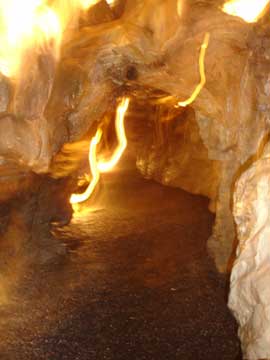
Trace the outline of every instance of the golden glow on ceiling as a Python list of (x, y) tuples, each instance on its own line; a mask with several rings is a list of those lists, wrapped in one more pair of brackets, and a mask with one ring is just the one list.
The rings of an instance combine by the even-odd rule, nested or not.
[(245, 21), (249, 23), (251, 23), (256, 22), (263, 13), (266, 7), (269, 3), (269, 0), (230, 0), (232, 1), (227, 1), (223, 6), (222, 10), (226, 13), (233, 16), (237, 16), (241, 18)]
[(0, 40), (1, 44), (0, 51), (0, 71), (6, 76), (15, 76), (19, 69), (24, 52), (31, 47), (40, 48), (44, 45), (54, 40), (55, 57), (58, 55), (62, 32), (60, 22), (56, 13), (46, 5), (46, 2), (42, 0), (30, 0), (26, 1), (18, 0), (0, 0)]
[(56, 59), (59, 57), (62, 37), (67, 24), (74, 15), (77, 10), (86, 10), (90, 7), (96, 4), (100, 0), (60, 0), (53, 3), (48, 0), (0, 0), (0, 72), (7, 77), (17, 78), (22, 70), (21, 67), (24, 57), (33, 49), (39, 54), (43, 49), (52, 53)]
[(115, 0), (106, 0), (107, 4), (110, 6), (114, 6), (115, 4)]
[(101, 0), (79, 0), (80, 6), (82, 9), (86, 10), (92, 6), (98, 3)]

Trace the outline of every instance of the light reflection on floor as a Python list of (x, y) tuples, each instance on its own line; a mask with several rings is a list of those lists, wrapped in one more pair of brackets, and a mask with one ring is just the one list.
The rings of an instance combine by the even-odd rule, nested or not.
[(18, 286), (9, 295), (9, 305), (0, 307), (0, 358), (4, 360), (43, 360), (77, 359), (81, 360), (118, 359), (140, 360), (193, 359), (233, 359), (239, 351), (235, 324), (225, 304), (225, 280), (218, 276), (213, 263), (206, 253), (206, 241), (211, 232), (213, 217), (207, 210), (208, 201), (201, 197), (196, 197), (177, 189), (171, 189), (143, 179), (133, 171), (109, 174), (103, 177), (100, 192), (93, 202), (76, 215), (70, 225), (56, 231), (60, 239), (66, 244), (69, 254), (61, 263), (25, 271)]

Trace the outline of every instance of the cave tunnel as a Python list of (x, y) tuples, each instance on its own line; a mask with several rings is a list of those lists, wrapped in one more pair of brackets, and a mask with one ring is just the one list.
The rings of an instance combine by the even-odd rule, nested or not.
[(269, 236), (270, 171), (269, 158), (269, 84), (270, 56), (268, 48), (270, 30), (269, 1), (239, 0), (220, 1), (204, 0), (64, 0), (19, 2), (0, 0), (0, 236), (0, 360), (102, 360), (172, 360), (176, 359), (211, 360), (270, 359), (269, 288), (270, 265)]

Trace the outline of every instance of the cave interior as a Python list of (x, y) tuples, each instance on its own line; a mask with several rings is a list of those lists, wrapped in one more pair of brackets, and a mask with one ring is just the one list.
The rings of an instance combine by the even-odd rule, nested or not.
[(27, 360), (172, 359), (270, 359), (270, 250), (268, 245), (270, 224), (270, 145), (269, 141), (270, 119), (270, 42), (269, 1), (239, 0), (62, 0), (21, 2), (0, 0), (0, 234), (0, 358), (4, 360)]

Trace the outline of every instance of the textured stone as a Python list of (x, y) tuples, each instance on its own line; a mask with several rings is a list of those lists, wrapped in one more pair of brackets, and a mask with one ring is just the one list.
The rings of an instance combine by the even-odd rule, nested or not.
[(191, 193), (204, 195), (208, 197), (212, 200), (211, 209), (214, 213), (218, 186), (220, 181), (219, 177), (220, 173), (220, 161), (209, 160), (208, 156), (208, 152), (201, 138), (193, 109), (188, 108), (173, 115), (171, 119), (166, 120), (166, 114), (161, 112), (162, 110), (149, 113), (148, 122), (148, 129), (145, 131), (144, 136), (137, 139), (138, 143), (136, 148), (137, 158), (137, 166), (141, 173), (147, 178), (152, 178), (168, 186), (179, 187)]
[(237, 319), (239, 324), (239, 335), (241, 340), (244, 358), (252, 360), (270, 358), (270, 344), (269, 340), (270, 334), (270, 262), (269, 240), (270, 226), (270, 145), (268, 144), (262, 156), (247, 170), (243, 173), (237, 182), (235, 187), (233, 212), (235, 221), (237, 226), (237, 234), (239, 243), (237, 249), (237, 257), (233, 267), (231, 278), (231, 285), (229, 301), (229, 306)]
[[(246, 23), (239, 18), (228, 16), (221, 11), (219, 2), (209, 1), (184, 1), (182, 16), (177, 16), (177, 0), (161, 0), (133, 1), (129, 0), (121, 20), (114, 22), (109, 21), (113, 15), (105, 4), (96, 9), (96, 16), (87, 15), (89, 23), (82, 21), (83, 26), (64, 43), (58, 67), (49, 52), (32, 58), (33, 65), (27, 64), (25, 73), (14, 89), (14, 97), (10, 105), (10, 114), (2, 114), (0, 127), (7, 129), (6, 133), (0, 131), (0, 154), (8, 161), (17, 161), (20, 166), (38, 173), (49, 171), (52, 159), (65, 143), (79, 141), (104, 121), (104, 115), (114, 110), (117, 97), (127, 95), (146, 102), (148, 109), (154, 109), (156, 115), (148, 130), (158, 130), (158, 138), (153, 139), (146, 133), (141, 140), (142, 147), (138, 153), (138, 166), (145, 176), (153, 178), (167, 185), (182, 187), (191, 192), (208, 196), (211, 200), (210, 208), (216, 212), (216, 223), (209, 244), (219, 270), (224, 271), (228, 269), (235, 236), (231, 205), (233, 184), (245, 163), (256, 153), (262, 139), (269, 130), (269, 76), (270, 66), (268, 45), (269, 25), (264, 19), (256, 25)], [(168, 120), (166, 114), (178, 101), (188, 98), (199, 81), (198, 62), (200, 46), (207, 31), (210, 35), (210, 41), (205, 60), (207, 83), (187, 113), (172, 113), (172, 123), (168, 125), (158, 124)], [(93, 27), (84, 25), (95, 24), (103, 6), (109, 22)]]
[[(269, 63), (265, 48), (262, 44), (267, 36), (267, 30), (260, 24), (256, 27), (246, 24), (239, 19), (227, 16), (218, 9), (207, 4), (186, 3), (185, 21), (179, 23), (172, 15), (167, 31), (161, 36), (155, 36), (167, 28), (165, 15), (155, 22), (155, 11), (159, 14), (168, 14), (173, 3), (160, 1), (155, 8), (153, 18), (149, 19), (144, 12), (135, 17), (137, 23), (151, 29), (152, 37), (142, 33), (140, 46), (151, 50), (133, 58), (133, 63), (137, 67), (138, 75), (136, 80), (137, 92), (145, 92), (145, 89), (157, 89), (162, 93), (171, 95), (170, 100), (157, 108), (154, 122), (157, 124), (167, 119), (164, 115), (177, 101), (189, 97), (199, 80), (198, 75), (198, 51), (205, 33), (210, 31), (210, 41), (205, 61), (207, 83), (195, 102), (191, 104), (198, 126), (197, 131), (193, 122), (193, 131), (187, 131), (186, 144), (183, 144), (183, 137), (170, 134), (169, 142), (160, 143), (160, 135), (169, 138), (160, 124), (159, 139), (141, 140), (142, 146), (139, 154), (138, 165), (144, 175), (168, 185), (179, 186), (189, 191), (206, 195), (211, 199), (211, 209), (216, 211), (216, 222), (212, 236), (209, 242), (209, 247), (214, 256), (219, 270), (226, 271), (230, 266), (230, 257), (232, 253), (235, 236), (231, 205), (233, 183), (244, 163), (256, 152), (261, 140), (268, 130), (267, 85), (269, 69)], [(201, 140), (193, 142), (195, 131)], [(117, 48), (119, 54), (124, 50)], [(187, 167), (183, 166), (185, 157)], [(182, 158), (182, 166), (178, 162)], [(205, 163), (208, 170), (206, 175)], [(132, 61), (127, 57), (125, 61)], [(151, 90), (147, 96), (151, 97)], [(194, 180), (187, 180), (188, 176)]]
[[(1, 231), (10, 230), (14, 218), (15, 228), (32, 228), (33, 234), (38, 234), (45, 248), (49, 248), (49, 224), (55, 214), (52, 204), (58, 194), (54, 189), (64, 185), (58, 180), (32, 178), (31, 171), (39, 174), (47, 172), (56, 177), (65, 177), (77, 171), (73, 163), (67, 171), (51, 167), (52, 161), (65, 143), (78, 141), (93, 134), (98, 125), (105, 125), (105, 115), (114, 111), (117, 98), (126, 95), (133, 97), (138, 105), (145, 105), (141, 126), (145, 131), (134, 142), (138, 167), (145, 177), (154, 179), (166, 185), (177, 186), (194, 193), (209, 196), (211, 210), (216, 212), (216, 222), (208, 246), (220, 271), (230, 270), (230, 259), (233, 255), (235, 235), (232, 207), (235, 180), (241, 177), (236, 186), (234, 213), (240, 242), (232, 277), (230, 304), (240, 324), (240, 335), (245, 353), (249, 358), (270, 357), (268, 350), (268, 281), (268, 250), (266, 245), (268, 232), (269, 177), (268, 149), (260, 160), (253, 163), (269, 130), (270, 61), (269, 42), (270, 28), (267, 16), (257, 24), (247, 24), (239, 18), (228, 16), (221, 11), (219, 1), (205, 0), (184, 1), (182, 16), (177, 15), (177, 0), (127, 0), (124, 14), (120, 20), (114, 21), (117, 11), (113, 12), (104, 2), (80, 22), (81, 26), (76, 33), (69, 33), (63, 45), (61, 58), (58, 65), (49, 47), (43, 52), (35, 52), (25, 59), (25, 70), (18, 82), (12, 83), (0, 77), (0, 140), (1, 186), (0, 201), (6, 204), (0, 224)], [(200, 47), (207, 31), (211, 36), (205, 60), (207, 82), (197, 99), (186, 109), (174, 109), (177, 102), (188, 98), (199, 81), (198, 62)], [(6, 203), (11, 197), (16, 206), (21, 203), (21, 207), (13, 212)], [(67, 200), (70, 187), (62, 200), (70, 216)], [(106, 23), (102, 22), (101, 12), (106, 11)]]

